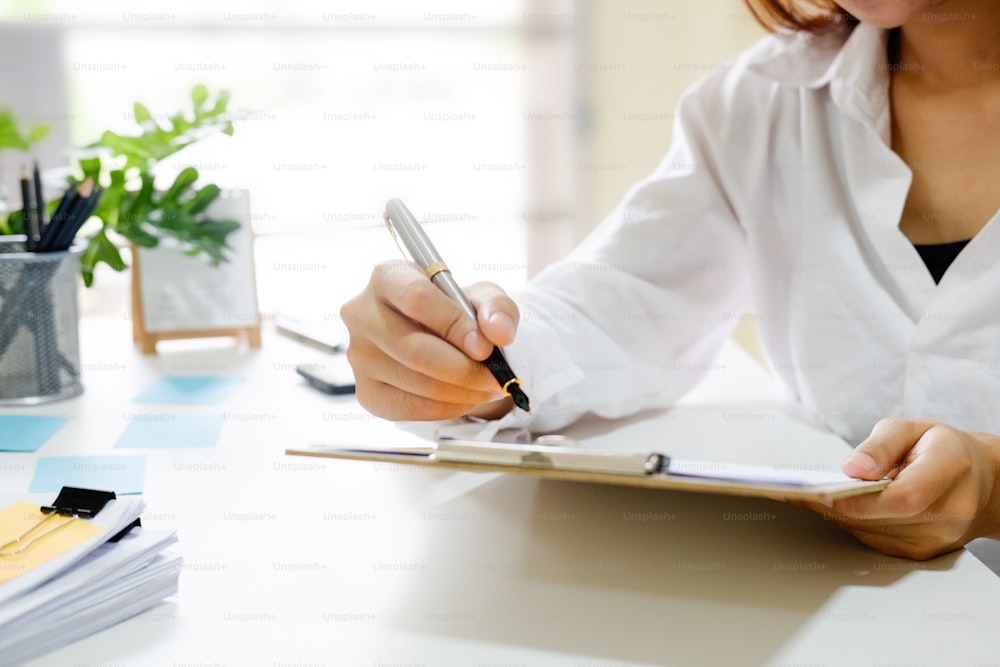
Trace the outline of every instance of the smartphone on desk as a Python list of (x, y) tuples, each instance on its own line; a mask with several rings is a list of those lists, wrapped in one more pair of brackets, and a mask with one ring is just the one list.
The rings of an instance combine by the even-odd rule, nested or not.
[(340, 356), (326, 362), (320, 363), (298, 364), (295, 371), (301, 376), (314, 388), (324, 393), (334, 395), (346, 395), (355, 393), (355, 381), (352, 370), (345, 357)]
[(276, 331), (299, 342), (332, 354), (342, 352), (346, 349), (349, 337), (346, 327), (338, 320), (319, 321), (318, 319), (298, 316), (276, 311), (273, 318)]

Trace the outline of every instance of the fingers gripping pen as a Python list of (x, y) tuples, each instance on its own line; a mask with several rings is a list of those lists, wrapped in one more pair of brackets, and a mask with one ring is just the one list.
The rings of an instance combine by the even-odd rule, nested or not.
[[(387, 202), (384, 217), (387, 227), (405, 254), (423, 269), (431, 281), (475, 321), (477, 317), (476, 311), (466, 297), (451, 274), (447, 266), (418, 222), (402, 202), (394, 198)], [(483, 363), (495, 378), (505, 393), (510, 396), (518, 407), (526, 411), (530, 410), (529, 400), (499, 347), (494, 346), (491, 354)]]

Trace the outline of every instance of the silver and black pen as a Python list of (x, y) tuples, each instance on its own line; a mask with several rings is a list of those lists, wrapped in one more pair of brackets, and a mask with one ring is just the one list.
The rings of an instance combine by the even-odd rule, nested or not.
[[(384, 219), (392, 236), (405, 247), (404, 253), (424, 270), (430, 280), (476, 322), (477, 313), (460, 288), (442, 259), (419, 223), (400, 199), (393, 198), (388, 201), (385, 208)], [(511, 397), (516, 406), (525, 411), (530, 411), (529, 399), (521, 387), (521, 383), (510, 367), (502, 351), (498, 346), (494, 346), (490, 355), (483, 363), (498, 382), (505, 394)]]

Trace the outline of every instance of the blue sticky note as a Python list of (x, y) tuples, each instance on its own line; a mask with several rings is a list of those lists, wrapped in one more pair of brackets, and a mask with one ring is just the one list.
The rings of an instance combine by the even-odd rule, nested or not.
[(129, 456), (111, 455), (101, 456), (43, 457), (38, 460), (29, 492), (59, 492), (63, 486), (73, 486), (113, 491), (119, 494), (137, 494), (142, 492), (144, 484), (145, 466), (146, 456)]
[(218, 402), (227, 396), (233, 388), (242, 382), (242, 378), (229, 376), (166, 376), (160, 378), (134, 399), (134, 402), (204, 404)]
[(30, 415), (0, 415), (0, 451), (33, 452), (52, 437), (68, 420), (64, 418)]
[(141, 419), (132, 419), (114, 445), (115, 448), (162, 448), (213, 447), (217, 444), (225, 419), (223, 414), (197, 415), (150, 414)]

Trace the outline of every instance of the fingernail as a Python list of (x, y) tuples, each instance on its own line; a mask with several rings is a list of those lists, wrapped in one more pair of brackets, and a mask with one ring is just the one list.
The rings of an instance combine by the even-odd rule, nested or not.
[(874, 459), (866, 453), (855, 451), (844, 461), (843, 468), (844, 472), (852, 477), (870, 477), (878, 474), (878, 465)]
[(483, 354), (485, 348), (488, 344), (484, 337), (476, 330), (471, 330), (466, 336), (463, 342), (463, 346), (467, 354), (474, 356), (479, 356)]
[(507, 338), (512, 339), (515, 333), (515, 326), (513, 321), (507, 314), (498, 311), (491, 314), (488, 319), (489, 323), (498, 330), (500, 334)]

